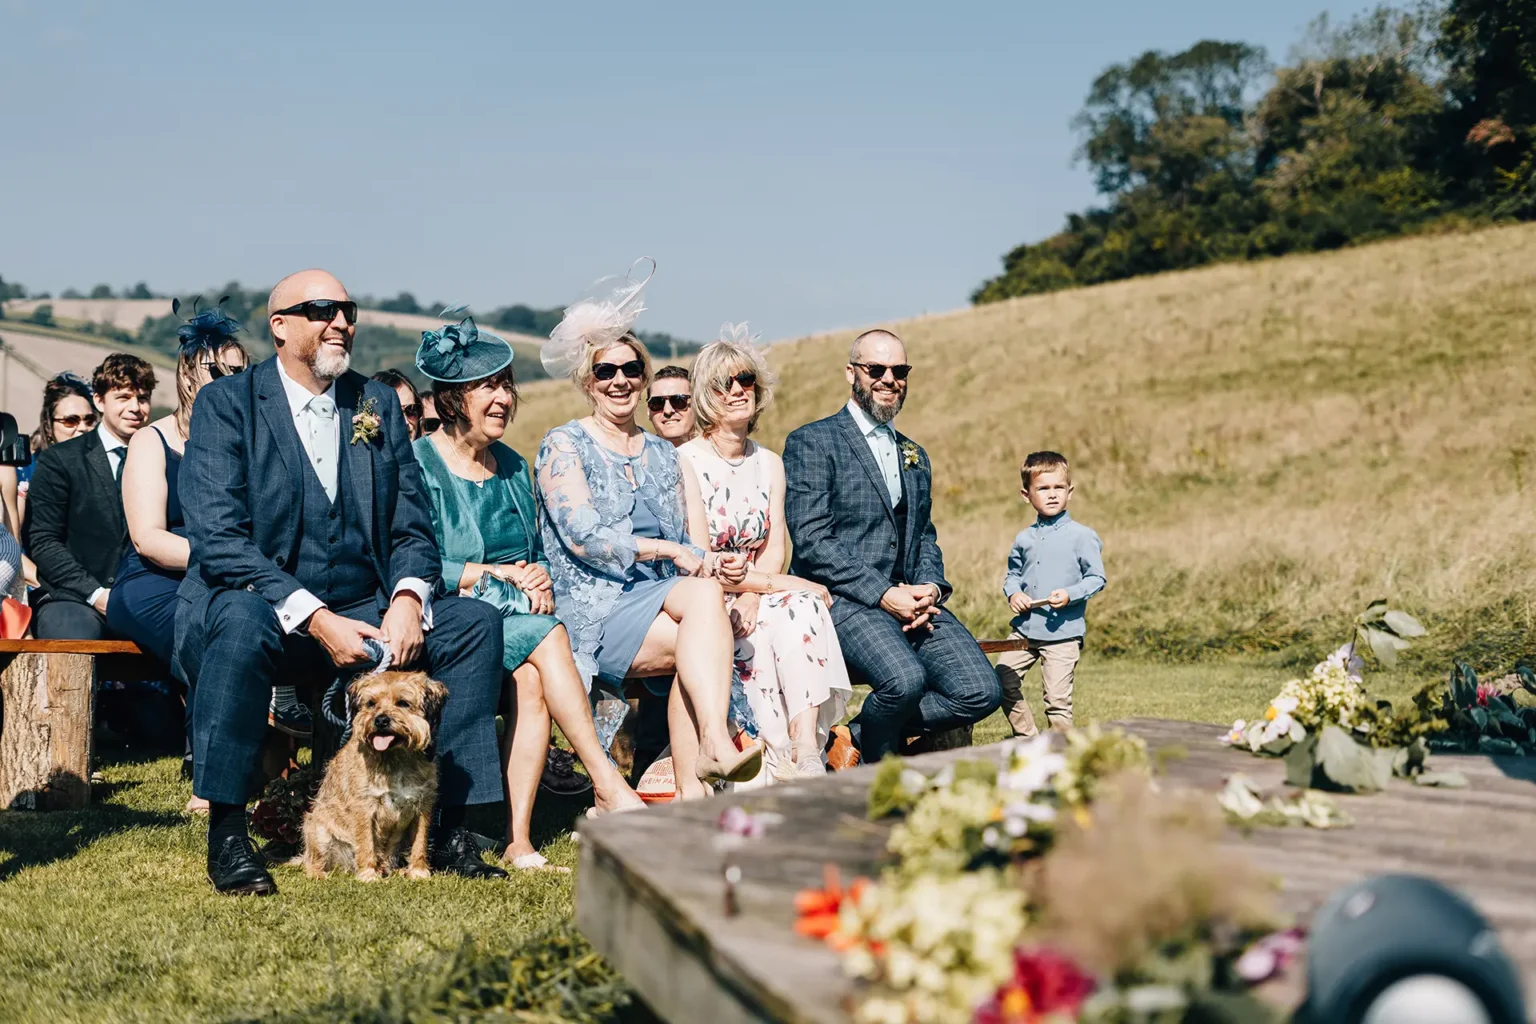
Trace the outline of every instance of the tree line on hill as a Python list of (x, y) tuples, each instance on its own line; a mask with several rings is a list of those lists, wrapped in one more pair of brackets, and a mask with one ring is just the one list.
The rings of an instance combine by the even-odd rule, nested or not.
[[(354, 367), (365, 374), (390, 366), (416, 376), (414, 357), (421, 336), (416, 332), (359, 322), (353, 360)], [(233, 280), (222, 287), (203, 292), (203, 306), (224, 299), (222, 309), (248, 329), (242, 340), (255, 358), (264, 358), (274, 350), (265, 327), (267, 291), (245, 288)], [(136, 333), (107, 324), (85, 322), (68, 325), (73, 330), (96, 335), (124, 345), (142, 345), (169, 357), (177, 353), (177, 329), (184, 321), (181, 315), (147, 317)], [(546, 337), (563, 315), (561, 308), (539, 309), (520, 304), (502, 307), (475, 319), (489, 328)], [(434, 317), (446, 305), (441, 302), (422, 307), (408, 291), (382, 301), (365, 295), (357, 300), (362, 308)], [(661, 332), (636, 332), (658, 358), (679, 358), (698, 351), (702, 345)], [(109, 285), (97, 285), (88, 296), (67, 288), (59, 298), (164, 298), (142, 282), (115, 295)], [(51, 299), (49, 292), (28, 293), (24, 286), (0, 279), (0, 302), (20, 298)], [(520, 380), (546, 379), (548, 374), (537, 360), (523, 359), (516, 364)], [(52, 305), (39, 305), (25, 319), (40, 326), (57, 326)], [(191, 298), (183, 300), (182, 315), (192, 316)]]
[(1284, 66), (1273, 67), (1263, 49), (1239, 42), (1203, 41), (1178, 54), (1150, 51), (1100, 73), (1074, 123), (1083, 136), (1079, 157), (1090, 166), (1104, 206), (1068, 216), (1064, 230), (1042, 241), (1018, 246), (1003, 258), (1003, 272), (972, 292), (975, 304), (1215, 262), (1329, 249), (1404, 233), (1499, 221), (1536, 219), (1536, 4), (1528, 0), (1441, 0), (1407, 9), (1382, 7), (1339, 26), (1317, 18)]

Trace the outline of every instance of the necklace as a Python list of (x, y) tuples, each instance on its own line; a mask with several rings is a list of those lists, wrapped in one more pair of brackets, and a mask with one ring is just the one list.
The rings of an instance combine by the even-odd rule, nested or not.
[(743, 441), (742, 453), (738, 456), (730, 456), (721, 450), (715, 439), (715, 435), (710, 435), (708, 439), (712, 448), (721, 460), (734, 467), (741, 466), (747, 459), (747, 442)]
[[(455, 475), (478, 487), (483, 487), (485, 482), (494, 473), (482, 463), (483, 452), (473, 452), (466, 461), (456, 445), (449, 439), (446, 447), (447, 453), (451, 453), (450, 468), (456, 470)], [(445, 451), (441, 446), (439, 452)]]

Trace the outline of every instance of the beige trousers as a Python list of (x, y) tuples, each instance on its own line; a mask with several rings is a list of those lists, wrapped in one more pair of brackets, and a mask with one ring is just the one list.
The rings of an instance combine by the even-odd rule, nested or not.
[(1064, 730), (1071, 727), (1073, 721), (1072, 692), (1075, 668), (1081, 656), (1082, 643), (1080, 639), (1048, 642), (1032, 641), (1026, 650), (1005, 652), (994, 667), (1002, 689), (1002, 709), (1007, 716), (1015, 736), (1032, 737), (1039, 732), (1022, 689), (1023, 680), (1029, 669), (1039, 661), (1041, 667), (1047, 723), (1054, 730)]

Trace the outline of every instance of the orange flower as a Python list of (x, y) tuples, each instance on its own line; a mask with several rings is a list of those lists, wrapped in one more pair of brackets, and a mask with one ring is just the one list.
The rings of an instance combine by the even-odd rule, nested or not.
[(806, 889), (797, 894), (794, 901), (797, 914), (794, 930), (797, 934), (826, 942), (839, 952), (857, 943), (857, 938), (843, 934), (840, 929), (840, 911), (845, 900), (858, 901), (871, 883), (867, 878), (856, 878), (847, 890), (843, 889), (836, 866), (829, 864), (824, 868), (824, 886), (820, 889)]

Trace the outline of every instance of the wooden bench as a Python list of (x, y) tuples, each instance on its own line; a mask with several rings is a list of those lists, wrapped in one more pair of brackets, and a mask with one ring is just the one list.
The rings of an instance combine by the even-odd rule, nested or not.
[[(96, 685), (100, 679), (127, 680), (148, 678), (163, 671), (163, 667), (131, 641), (0, 640), (0, 778), (0, 809), (50, 810), (83, 808), (90, 803), (90, 766)], [(1015, 639), (978, 641), (984, 653), (992, 654), (1021, 649), (1028, 642)], [(321, 715), (315, 714), (317, 747), (335, 748)], [(633, 700), (647, 693), (643, 684), (634, 680), (626, 685), (625, 696)]]
[(132, 641), (0, 640), (0, 787), (0, 809), (52, 810), (81, 808), (89, 805), (94, 693), (98, 679), (145, 679), (164, 670)]

